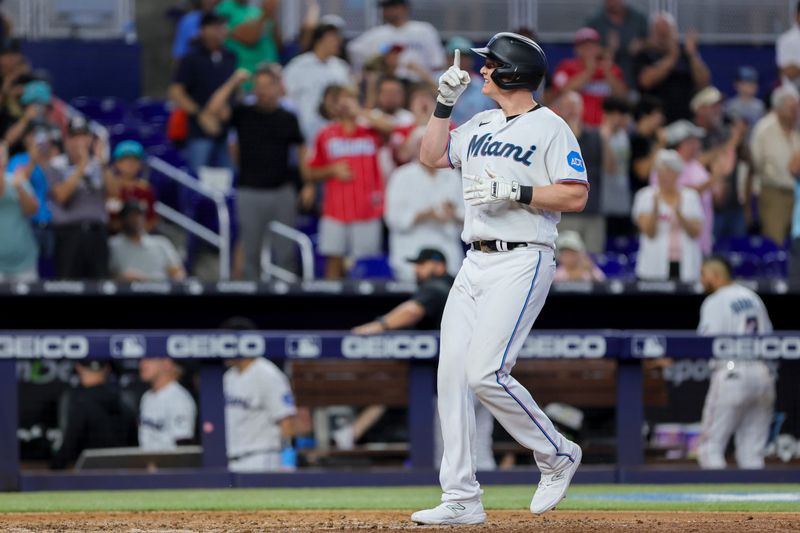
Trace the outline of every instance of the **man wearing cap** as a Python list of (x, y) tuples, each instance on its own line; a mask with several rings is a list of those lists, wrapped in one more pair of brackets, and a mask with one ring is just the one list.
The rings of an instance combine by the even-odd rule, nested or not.
[(616, 50), (611, 48), (603, 49), (600, 44), (600, 34), (592, 28), (583, 27), (575, 35), (575, 57), (562, 60), (556, 68), (553, 78), (553, 84), (558, 93), (577, 91), (583, 97), (583, 123), (594, 126), (599, 126), (602, 120), (602, 102), (605, 97), (612, 95), (621, 97), (625, 96), (627, 89), (621, 69), (613, 63)]
[(342, 36), (339, 28), (333, 24), (318, 25), (312, 32), (310, 50), (293, 58), (287, 65), (283, 73), (283, 80), (287, 96), (296, 106), (302, 132), (306, 139), (314, 139), (317, 133), (327, 122), (321, 117), (319, 110), (324, 90), (330, 85), (349, 85), (351, 81), (350, 68), (349, 64), (339, 57), (342, 45)]
[(62, 279), (104, 279), (108, 277), (107, 214), (105, 205), (106, 197), (116, 194), (116, 184), (110, 174), (105, 172), (106, 160), (106, 143), (93, 135), (89, 124), (83, 117), (74, 117), (70, 122), (67, 135), (64, 141), (65, 154), (53, 158), (44, 170), (47, 181), (52, 218), (52, 226), (54, 234), (56, 275)]
[(698, 92), (689, 103), (694, 115), (694, 124), (704, 130), (705, 134), (701, 141), (702, 151), (697, 160), (707, 168), (713, 168), (721, 158), (734, 160), (730, 163), (731, 171), (721, 177), (712, 190), (714, 214), (713, 234), (716, 240), (724, 238), (742, 236), (746, 234), (745, 218), (738, 190), (738, 162), (749, 157), (744, 143), (747, 127), (745, 122), (737, 119), (734, 123), (729, 125), (723, 122), (722, 107), (722, 94), (715, 86), (709, 86)]
[(754, 179), (761, 184), (759, 198), (759, 212), (761, 220), (762, 234), (782, 247), (790, 228), (793, 209), (795, 205), (796, 168), (791, 168), (793, 159), (800, 150), (800, 134), (796, 127), (800, 110), (800, 97), (793, 85), (784, 85), (773, 91), (771, 98), (771, 111), (760, 120), (753, 129), (750, 146), (753, 164)]
[(440, 250), (431, 248), (424, 248), (414, 257), (406, 259), (413, 264), (418, 285), (417, 291), (412, 297), (389, 312), (373, 321), (354, 328), (353, 332), (357, 334), (377, 334), (388, 330), (407, 329), (434, 330), (439, 329), (441, 318), (447, 298), (454, 280), (453, 276), (448, 274), (446, 257)]
[(172, 53), (173, 60), (177, 62), (189, 51), (193, 42), (200, 30), (202, 17), (213, 10), (219, 2), (219, 0), (192, 0), (193, 9), (182, 16), (178, 22), (175, 32), (175, 37), (173, 42)]
[[(711, 172), (698, 160), (702, 147), (702, 140), (705, 136), (706, 131), (687, 120), (679, 120), (667, 126), (666, 131), (667, 146), (675, 150), (680, 156), (684, 163), (678, 179), (680, 186), (693, 189), (700, 195), (704, 214), (700, 242), (703, 255), (711, 254), (714, 217), (713, 201), (714, 195), (719, 195), (722, 179), (733, 171), (733, 167), (735, 160), (732, 151), (723, 152), (711, 162)], [(654, 171), (651, 175), (651, 184), (656, 184), (658, 178)]]
[(124, 205), (120, 213), (121, 233), (111, 238), (109, 242), (110, 254), (110, 270), (113, 277), (123, 281), (182, 281), (187, 276), (179, 255), (173, 244), (164, 236), (148, 234), (145, 229), (145, 220), (146, 207), (137, 199), (130, 199)]
[(355, 71), (359, 71), (369, 58), (379, 54), (383, 46), (390, 44), (401, 44), (404, 48), (401, 58), (401, 72), (397, 76), (418, 81), (418, 77), (403, 66), (408, 63), (413, 63), (431, 72), (445, 67), (446, 55), (436, 28), (428, 22), (410, 20), (410, 8), (408, 0), (377, 0), (377, 4), (383, 11), (384, 24), (367, 30), (348, 44), (348, 52)]
[(236, 69), (236, 55), (223, 47), (225, 35), (225, 19), (211, 11), (202, 17), (198, 43), (181, 59), (172, 83), (169, 88), (169, 97), (177, 106), (189, 115), (189, 129), (186, 147), (186, 155), (192, 170), (196, 172), (202, 166), (231, 167), (227, 144), (227, 117), (210, 112), (206, 107), (214, 92), (228, 80)]
[(690, 118), (689, 101), (695, 92), (710, 84), (711, 78), (710, 71), (700, 56), (698, 48), (698, 40), (696, 32), (688, 32), (684, 44), (680, 43), (678, 31), (674, 18), (668, 13), (662, 12), (653, 17), (647, 45), (634, 59), (634, 66), (639, 90), (642, 94), (658, 97), (663, 103), (667, 122)]
[(48, 117), (48, 108), (52, 101), (52, 92), (50, 86), (46, 82), (39, 80), (34, 80), (25, 84), (20, 99), (20, 103), (24, 110), (22, 115), (19, 120), (9, 127), (6, 131), (3, 138), (4, 142), (9, 146), (10, 152), (13, 155), (24, 150), (21, 141), (23, 136), (32, 122), (39, 122), (46, 121)]
[(87, 449), (120, 447), (136, 445), (136, 417), (132, 409), (122, 401), (119, 392), (108, 384), (108, 379), (111, 369), (108, 363), (95, 360), (76, 362), (75, 369), (81, 386), (69, 390), (63, 395), (59, 403), (59, 424), (62, 434), (62, 443), (51, 460), (51, 469), (63, 469), (78, 459), (82, 451)]
[(734, 86), (737, 95), (725, 102), (724, 106), (725, 114), (731, 118), (743, 120), (751, 128), (766, 112), (764, 103), (758, 96), (759, 84), (758, 71), (751, 66), (741, 66), (737, 68), (737, 73)]
[(776, 63), (779, 68), (782, 79), (785, 84), (792, 84), (796, 89), (800, 90), (800, 1), (798, 1), (796, 7), (796, 13), (791, 28), (779, 36), (776, 45)]

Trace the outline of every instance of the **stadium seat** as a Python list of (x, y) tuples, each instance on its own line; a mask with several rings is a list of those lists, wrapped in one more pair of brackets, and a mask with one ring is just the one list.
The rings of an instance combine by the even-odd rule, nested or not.
[(608, 237), (606, 244), (606, 252), (610, 252), (628, 255), (638, 250), (639, 246), (638, 238), (626, 236), (617, 236), (613, 237)]
[(133, 107), (133, 111), (135, 115), (142, 123), (149, 124), (165, 124), (169, 118), (170, 110), (166, 101), (147, 98), (143, 98), (136, 101)]
[(761, 272), (761, 276), (771, 278), (786, 278), (788, 275), (788, 254), (784, 251), (778, 251), (765, 254), (762, 259)]
[(773, 253), (782, 249), (771, 240), (758, 235), (753, 236), (737, 237), (723, 239), (716, 243), (714, 248), (717, 253), (725, 253), (729, 252), (748, 253), (754, 254), (762, 257), (769, 253)]
[(76, 97), (69, 103), (82, 113), (91, 119), (104, 125), (121, 123), (127, 118), (127, 104), (124, 100), (112, 97), (108, 97), (100, 99), (89, 97)]
[(630, 270), (628, 256), (624, 254), (611, 252), (602, 254), (595, 254), (593, 258), (597, 266), (605, 275), (608, 279), (618, 279), (628, 277), (631, 271)]
[(389, 280), (393, 279), (393, 273), (388, 261), (388, 257), (384, 256), (377, 256), (358, 259), (349, 273), (348, 278), (356, 280)]
[(761, 257), (755, 254), (746, 252), (734, 252), (727, 253), (728, 260), (730, 261), (735, 277), (742, 278), (752, 278), (757, 277), (761, 269)]

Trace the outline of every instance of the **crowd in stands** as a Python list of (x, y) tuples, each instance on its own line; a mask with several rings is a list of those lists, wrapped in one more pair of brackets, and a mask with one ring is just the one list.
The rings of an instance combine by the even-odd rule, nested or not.
[[(443, 251), (451, 274), (456, 272), (464, 251), (459, 235), (464, 206), (457, 172), (425, 168), (418, 160), (421, 135), (434, 106), (436, 81), (458, 50), (473, 80), (452, 115), (452, 128), (494, 103), (481, 95), (482, 79), (470, 40), (456, 35), (444, 42), (434, 25), (413, 19), (413, 1), (376, 0), (385, 22), (346, 42), (341, 16), (322, 13), (315, 0), (306, 1), (306, 14), (296, 40), (284, 43), (279, 22), (280, 0), (197, 0), (176, 26), (173, 50), (174, 72), (168, 94), (172, 111), (164, 133), (191, 173), (199, 174), (209, 167), (229, 170), (236, 200), (236, 244), (232, 270), (237, 279), (257, 280), (271, 274), (262, 261), (262, 247), (271, 246), (271, 263), (297, 273), (296, 247), (284, 239), (271, 239), (268, 227), (273, 220), (297, 228), (300, 214), (317, 219), (315, 250), (325, 261), (320, 273), (329, 279), (347, 278), (360, 261), (384, 257), (394, 279), (414, 280), (408, 259), (427, 247)], [(715, 87), (713, 67), (704, 61), (695, 31), (681, 39), (674, 19), (666, 12), (647, 18), (623, 0), (607, 0), (574, 35), (574, 55), (555, 64), (535, 98), (556, 111), (569, 125), (579, 142), (591, 184), (590, 199), (583, 213), (563, 215), (560, 280), (593, 280), (630, 275), (644, 279), (698, 281), (702, 258), (714, 252), (730, 253), (740, 275), (784, 275), (788, 263), (800, 277), (800, 134), (798, 130), (800, 71), (800, 6), (791, 28), (776, 41), (776, 73), (767, 102), (759, 98), (759, 71), (740, 64), (734, 87)], [(174, 243), (159, 234), (160, 220), (154, 209), (160, 192), (148, 182), (147, 149), (138, 139), (112, 138), (93, 121), (70, 112), (53, 93), (45, 73), (35, 71), (12, 40), (0, 51), (2, 162), (7, 168), (0, 186), (0, 280), (29, 282), (44, 277), (83, 279), (180, 280), (188, 274)], [(535, 31), (518, 27), (518, 32), (535, 37)], [(751, 258), (760, 268), (746, 268)]]

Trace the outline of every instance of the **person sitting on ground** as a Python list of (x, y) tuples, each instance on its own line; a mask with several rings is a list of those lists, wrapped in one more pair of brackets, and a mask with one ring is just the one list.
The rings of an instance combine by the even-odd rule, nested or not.
[(128, 200), (120, 212), (121, 233), (111, 238), (109, 244), (111, 258), (110, 269), (114, 278), (124, 281), (182, 281), (187, 277), (181, 260), (175, 247), (166, 237), (147, 234), (145, 227), (145, 207), (139, 200)]
[(575, 281), (605, 281), (605, 275), (593, 262), (587, 253), (582, 239), (576, 231), (564, 231), (559, 236), (556, 243), (558, 253), (557, 262), (558, 266), (555, 273), (554, 282)]

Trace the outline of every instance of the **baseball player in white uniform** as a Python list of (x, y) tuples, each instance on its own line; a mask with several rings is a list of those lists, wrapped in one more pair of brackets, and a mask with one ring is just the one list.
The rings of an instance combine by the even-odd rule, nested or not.
[(225, 412), (226, 442), (229, 470), (236, 472), (262, 472), (293, 468), (295, 464), (287, 464), (286, 457), (292, 455), (291, 439), (294, 435), (294, 416), (297, 412), (287, 376), (271, 361), (261, 358), (225, 361), (230, 367), (223, 376), (223, 389), (226, 403)]
[[(702, 429), (698, 453), (698, 462), (702, 468), (721, 469), (726, 467), (725, 450), (732, 434), (735, 440), (735, 456), (739, 468), (759, 469), (764, 467), (764, 452), (773, 415), (775, 396), (775, 380), (766, 364), (757, 360), (714, 360), (709, 389), (705, 401), (702, 418)], [(764, 303), (755, 292), (732, 281), (730, 266), (721, 258), (710, 258), (704, 262), (701, 273), (702, 284), (709, 294), (702, 304), (698, 335), (754, 335), (772, 333), (772, 325)]]
[(475, 413), (469, 397), (471, 390), (518, 442), (532, 451), (542, 476), (529, 508), (533, 513), (543, 513), (555, 507), (562, 500), (583, 456), (580, 447), (560, 434), (526, 389), (510, 375), (519, 351), (545, 301), (555, 271), (554, 248), (561, 211), (582, 211), (588, 197), (588, 180), (578, 143), (565, 122), (552, 111), (534, 102), (532, 92), (539, 86), (547, 68), (546, 56), (533, 40), (513, 33), (499, 33), (475, 53), (485, 58), (483, 93), (497, 102), (500, 108), (482, 112), (450, 133), (448, 117), (458, 97), (471, 81), (468, 73), (460, 69), (460, 56), (456, 53), (454, 63), (440, 78), (437, 106), (425, 132), (420, 155), (421, 163), (437, 168), (460, 167), (466, 204), (462, 240), (471, 245), (451, 291), (442, 318), (438, 384), (438, 408), (445, 448), (439, 476), (443, 492), (441, 505), (412, 514), (412, 521), (424, 524), (480, 524), (487, 518), (480, 500), (481, 490), (475, 475)]
[(139, 425), (138, 432), (140, 449), (160, 451), (173, 449), (184, 441), (191, 441), (194, 437), (196, 413), (196, 405), (191, 395), (177, 380), (179, 371), (173, 360), (166, 358), (145, 358), (140, 361), (140, 378), (151, 386), (144, 394), (140, 402)]

